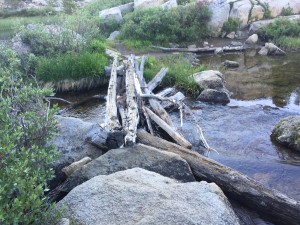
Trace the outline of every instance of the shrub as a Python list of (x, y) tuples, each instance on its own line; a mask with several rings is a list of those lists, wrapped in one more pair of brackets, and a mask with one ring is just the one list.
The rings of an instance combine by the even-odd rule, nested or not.
[(47, 182), (53, 177), (53, 171), (49, 168), (49, 164), (53, 162), (54, 158), (57, 154), (53, 147), (45, 145), (54, 133), (54, 110), (49, 108), (48, 104), (44, 103), (43, 96), (51, 94), (51, 91), (39, 88), (34, 83), (23, 76), (19, 61), (15, 52), (1, 48), (0, 55), (0, 67), (0, 131), (0, 224), (6, 225), (15, 224), (55, 224), (59, 218), (54, 206), (48, 202), (44, 194), (47, 189)]
[(42, 9), (30, 8), (24, 8), (20, 10), (4, 9), (0, 11), (0, 18), (15, 17), (27, 17), (44, 16), (55, 15), (58, 13), (51, 7), (46, 7)]
[(60, 55), (56, 57), (49, 58), (45, 57), (39, 59), (36, 70), (37, 77), (41, 80), (45, 82), (59, 82), (65, 80), (69, 80), (74, 81), (86, 78), (90, 78), (102, 76), (102, 79), (104, 79), (104, 68), (108, 61), (107, 57), (103, 54), (97, 53), (81, 52), (83, 53), (68, 53)]
[(271, 12), (269, 8), (269, 4), (267, 3), (263, 6), (265, 10), (264, 15), (264, 19), (268, 19), (272, 18)]
[(67, 14), (72, 14), (74, 12), (76, 8), (76, 4), (75, 4), (74, 0), (63, 0), (63, 4), (64, 12)]
[(27, 44), (31, 47), (32, 52), (36, 55), (53, 55), (59, 53), (64, 53), (70, 51), (78, 52), (83, 49), (85, 43), (85, 39), (80, 35), (70, 29), (64, 27), (52, 25), (35, 24), (30, 27), (22, 26), (20, 30), (20, 36), (23, 42)]
[(154, 43), (183, 42), (195, 41), (207, 37), (210, 33), (206, 23), (210, 17), (210, 13), (206, 5), (196, 4), (191, 6), (180, 6), (177, 8), (165, 11), (159, 8), (154, 8), (146, 10), (137, 10), (132, 13), (125, 16), (125, 21), (121, 29), (121, 38), (126, 39), (131, 39), (147, 41)]
[(165, 86), (176, 86), (180, 90), (194, 97), (196, 97), (199, 93), (199, 88), (194, 80), (192, 76), (194, 73), (199, 72), (206, 68), (202, 66), (193, 67), (190, 62), (181, 55), (173, 55), (171, 56), (166, 56), (158, 59), (154, 57), (149, 57), (146, 62), (145, 66), (145, 70), (144, 74), (146, 81), (150, 81), (159, 71), (163, 67), (168, 67), (169, 70), (166, 76), (163, 80), (162, 85)]
[(281, 13), (282, 16), (289, 16), (293, 14), (293, 7), (292, 9), (289, 5), (287, 8), (283, 7)]
[(230, 17), (223, 25), (222, 30), (223, 32), (230, 33), (230, 32), (239, 30), (241, 23), (239, 19), (237, 18), (232, 18)]

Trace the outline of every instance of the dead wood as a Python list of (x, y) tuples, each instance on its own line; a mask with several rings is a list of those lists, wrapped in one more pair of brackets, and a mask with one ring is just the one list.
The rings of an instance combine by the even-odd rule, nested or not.
[(162, 68), (155, 76), (148, 84), (149, 85), (147, 85), (150, 92), (151, 92), (161, 83), (163, 79), (166, 75), (168, 71), (168, 68)]
[[(164, 52), (181, 52), (198, 53), (214, 53), (217, 48), (218, 47), (208, 48), (210, 47), (204, 48), (168, 48), (157, 46), (150, 46), (153, 48), (161, 50)], [(223, 51), (224, 52), (241, 51), (245, 50), (244, 46), (224, 46), (226, 47), (221, 47)]]

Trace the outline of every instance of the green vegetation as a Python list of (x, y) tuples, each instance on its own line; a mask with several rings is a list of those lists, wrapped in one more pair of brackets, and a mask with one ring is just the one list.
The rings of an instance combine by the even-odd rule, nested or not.
[(146, 10), (137, 10), (125, 16), (125, 21), (121, 29), (121, 39), (128, 39), (140, 41), (147, 41), (154, 44), (165, 44), (171, 42), (183, 43), (185, 42), (198, 41), (210, 35), (210, 32), (207, 23), (210, 17), (210, 13), (206, 5), (196, 4), (191, 6), (180, 6), (177, 8), (165, 11), (159, 8), (153, 8)]
[(53, 117), (55, 110), (49, 108), (49, 105), (43, 101), (43, 96), (51, 94), (51, 90), (42, 89), (37, 86), (35, 82), (27, 77), (25, 77), (16, 53), (1, 47), (0, 52), (0, 123), (0, 224), (6, 225), (17, 224), (55, 224), (59, 218), (59, 213), (55, 208), (53, 204), (50, 204), (44, 194), (47, 189), (47, 183), (53, 176), (53, 170), (49, 168), (49, 164), (52, 163), (57, 154), (56, 150), (51, 146), (47, 146), (46, 143), (55, 132), (55, 126)]
[(263, 6), (265, 10), (264, 15), (264, 19), (268, 19), (272, 18), (271, 12), (269, 8), (269, 4), (267, 2), (265, 6), (264, 4)]
[(199, 93), (199, 88), (194, 80), (192, 76), (195, 73), (203, 71), (206, 67), (202, 66), (193, 67), (189, 61), (185, 59), (183, 55), (172, 55), (166, 56), (158, 59), (154, 57), (149, 57), (146, 62), (145, 66), (145, 70), (144, 74), (146, 81), (150, 81), (159, 71), (163, 67), (168, 67), (169, 70), (166, 76), (163, 80), (162, 85), (165, 86), (176, 86), (180, 90), (194, 97), (196, 97)]
[(96, 53), (82, 52), (80, 53), (68, 53), (60, 55), (56, 57), (47, 58), (45, 57), (39, 59), (37, 64), (36, 73), (38, 78), (45, 82), (58, 82), (64, 80), (78, 80), (83, 78), (87, 78), (97, 76), (104, 76), (104, 68), (108, 63), (108, 59), (102, 54)]
[(287, 8), (283, 7), (281, 12), (281, 16), (289, 16), (293, 14), (293, 7), (292, 9), (289, 5)]
[(223, 24), (222, 31), (228, 33), (239, 30), (241, 23), (239, 19), (237, 18), (231, 18), (231, 17)]
[(274, 42), (282, 47), (287, 48), (300, 48), (300, 20), (296, 21), (297, 22), (292, 22), (286, 19), (278, 19), (273, 23), (266, 27), (260, 32), (260, 36), (264, 39), (268, 41), (270, 40)]
[(6, 9), (0, 11), (0, 18), (17, 17), (27, 17), (42, 16), (46, 16), (55, 15), (58, 13), (51, 7), (46, 7), (42, 9), (30, 8), (25, 8), (20, 10)]

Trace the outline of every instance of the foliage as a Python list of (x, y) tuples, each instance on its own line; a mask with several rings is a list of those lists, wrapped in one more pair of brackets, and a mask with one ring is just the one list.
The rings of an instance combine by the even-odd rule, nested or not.
[(267, 2), (264, 6), (265, 11), (264, 14), (264, 19), (268, 19), (272, 18), (272, 17), (269, 5)]
[(44, 57), (40, 58), (37, 65), (36, 72), (38, 78), (45, 82), (58, 82), (64, 80), (78, 80), (84, 78), (99, 76), (104, 76), (104, 68), (108, 61), (107, 57), (103, 54), (99, 53), (81, 52), (83, 53), (68, 53), (60, 55), (56, 57), (50, 57), (52, 58)]
[(149, 81), (157, 74), (162, 67), (168, 67), (169, 70), (166, 76), (163, 80), (162, 85), (165, 86), (175, 86), (179, 89), (188, 94), (195, 97), (199, 94), (199, 88), (193, 78), (192, 75), (205, 69), (205, 67), (201, 66), (193, 67), (190, 62), (181, 55), (169, 55), (171, 56), (166, 56), (158, 59), (154, 57), (149, 57), (146, 62), (144, 75), (146, 80)]
[(85, 41), (83, 37), (70, 29), (64, 27), (52, 25), (46, 26), (42, 24), (36, 24), (29, 27), (23, 26), (20, 31), (20, 36), (23, 42), (27, 44), (31, 47), (32, 52), (36, 55), (54, 55), (58, 53), (64, 53), (70, 51), (79, 52), (84, 47)]
[(76, 2), (75, 4), (74, 0), (63, 0), (63, 4), (64, 12), (67, 14), (71, 14), (75, 11), (76, 7)]
[(280, 44), (284, 47), (291, 47), (296, 48), (300, 47), (298, 44), (299, 44), (300, 30), (300, 20), (296, 21), (297, 22), (292, 22), (286, 19), (278, 19), (273, 23), (264, 28), (263, 29), (259, 34), (263, 39), (268, 40), (266, 41), (271, 40), (275, 42), (276, 44)]
[(55, 132), (53, 118), (55, 111), (49, 108), (48, 104), (44, 104), (43, 96), (51, 94), (51, 90), (40, 89), (34, 83), (23, 76), (19, 61), (15, 52), (1, 48), (0, 55), (0, 75), (0, 144), (0, 223), (5, 225), (16, 224), (55, 224), (58, 217), (57, 211), (52, 204), (49, 203), (44, 195), (44, 191), (47, 191), (47, 183), (53, 176), (53, 171), (49, 168), (49, 164), (53, 162), (54, 158), (57, 154), (52, 146), (45, 146), (46, 143)]
[(281, 13), (282, 16), (289, 16), (293, 14), (293, 8), (291, 8), (288, 4), (288, 7), (287, 8), (283, 7)]
[(125, 15), (125, 21), (121, 29), (121, 37), (124, 39), (130, 39), (147, 41), (154, 43), (183, 42), (195, 41), (208, 36), (210, 34), (207, 22), (210, 17), (210, 13), (206, 5), (198, 4), (188, 6), (180, 6), (174, 9), (168, 10), (167, 11), (159, 8), (153, 8), (145, 10), (136, 10), (132, 13)]
[(138, 53), (140, 53), (145, 52), (149, 50), (149, 46), (151, 45), (151, 42), (147, 41), (139, 40), (129, 39), (125, 39), (127, 40), (124, 40), (123, 44), (132, 51), (137, 54)]
[(228, 20), (224, 23), (222, 28), (223, 32), (230, 33), (230, 32), (239, 30), (241, 23), (241, 21), (237, 18), (230, 18), (232, 17), (228, 18)]
[(24, 8), (19, 10), (7, 9), (2, 9), (0, 12), (0, 18), (15, 17), (25, 17), (44, 16), (55, 15), (58, 13), (51, 7), (46, 7), (42, 9), (32, 8)]

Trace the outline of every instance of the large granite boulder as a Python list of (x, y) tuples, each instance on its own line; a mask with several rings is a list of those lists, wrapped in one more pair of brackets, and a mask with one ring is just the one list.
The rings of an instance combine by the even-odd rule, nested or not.
[(264, 14), (265, 10), (261, 5), (254, 5), (251, 11), (249, 21), (251, 22), (259, 20), (262, 20), (264, 18)]
[(216, 37), (220, 35), (222, 30), (223, 24), (228, 20), (230, 9), (230, 4), (226, 1), (228, 0), (213, 0), (215, 1), (211, 1), (208, 6), (210, 11), (212, 12), (211, 18), (208, 24), (211, 29), (212, 33), (213, 36)]
[(239, 221), (222, 191), (216, 184), (203, 181), (202, 182), (180, 183), (177, 181), (143, 169), (137, 168), (119, 172), (109, 175), (102, 175), (95, 177), (72, 190), (63, 200), (58, 203), (58, 208), (64, 208), (63, 212), (63, 216), (71, 219), (75, 224), (90, 225), (97, 225), (101, 224), (110, 225), (130, 225), (137, 224), (141, 225), (152, 224), (164, 225), (185, 224), (192, 224), (205, 225), (209, 224), (220, 225), (228, 224), (233, 225), (238, 225)]
[(224, 75), (218, 71), (212, 70), (206, 70), (208, 71), (203, 71), (199, 73), (197, 73), (193, 75), (194, 79), (197, 84), (202, 90), (201, 94), (198, 96), (197, 100), (208, 102), (219, 103), (229, 103), (229, 91), (226, 89), (225, 84)]
[(183, 182), (191, 182), (195, 180), (187, 162), (179, 156), (175, 154), (159, 150), (155, 148), (140, 144), (130, 148), (115, 149), (110, 151), (75, 171), (60, 188), (62, 192), (70, 192), (73, 188), (94, 177), (100, 175), (108, 175), (120, 171), (138, 167), (158, 173), (164, 176), (179, 180)]
[(119, 22), (119, 23), (123, 21), (123, 19), (121, 11), (119, 7), (112, 7), (114, 8), (105, 9), (99, 12), (99, 14), (100, 18), (101, 18), (105, 21), (112, 21), (110, 20), (114, 21)]
[(281, 120), (280, 122), (276, 124), (274, 128), (272, 129), (272, 133), (271, 135), (277, 142), (294, 150), (299, 152), (300, 154), (300, 116), (291, 116)]
[[(87, 156), (94, 159), (102, 155), (105, 150), (105, 142), (107, 133), (96, 124), (85, 122), (80, 119), (69, 117), (56, 116), (56, 120), (58, 121), (58, 135), (54, 137), (50, 143), (57, 147), (60, 154), (58, 159), (52, 165), (55, 171), (56, 175), (56, 179), (53, 184), (55, 186), (56, 181), (60, 180), (64, 175), (61, 171), (61, 169)], [(102, 146), (102, 149), (98, 148)]]
[(230, 17), (239, 19), (241, 23), (241, 27), (243, 27), (247, 25), (249, 18), (249, 13), (252, 8), (252, 4), (251, 4), (250, 0), (242, 0), (233, 3), (233, 6), (230, 12)]
[(134, 0), (134, 8), (137, 9), (137, 8), (141, 9), (145, 9), (153, 7), (157, 7), (160, 6), (166, 2), (163, 0)]

